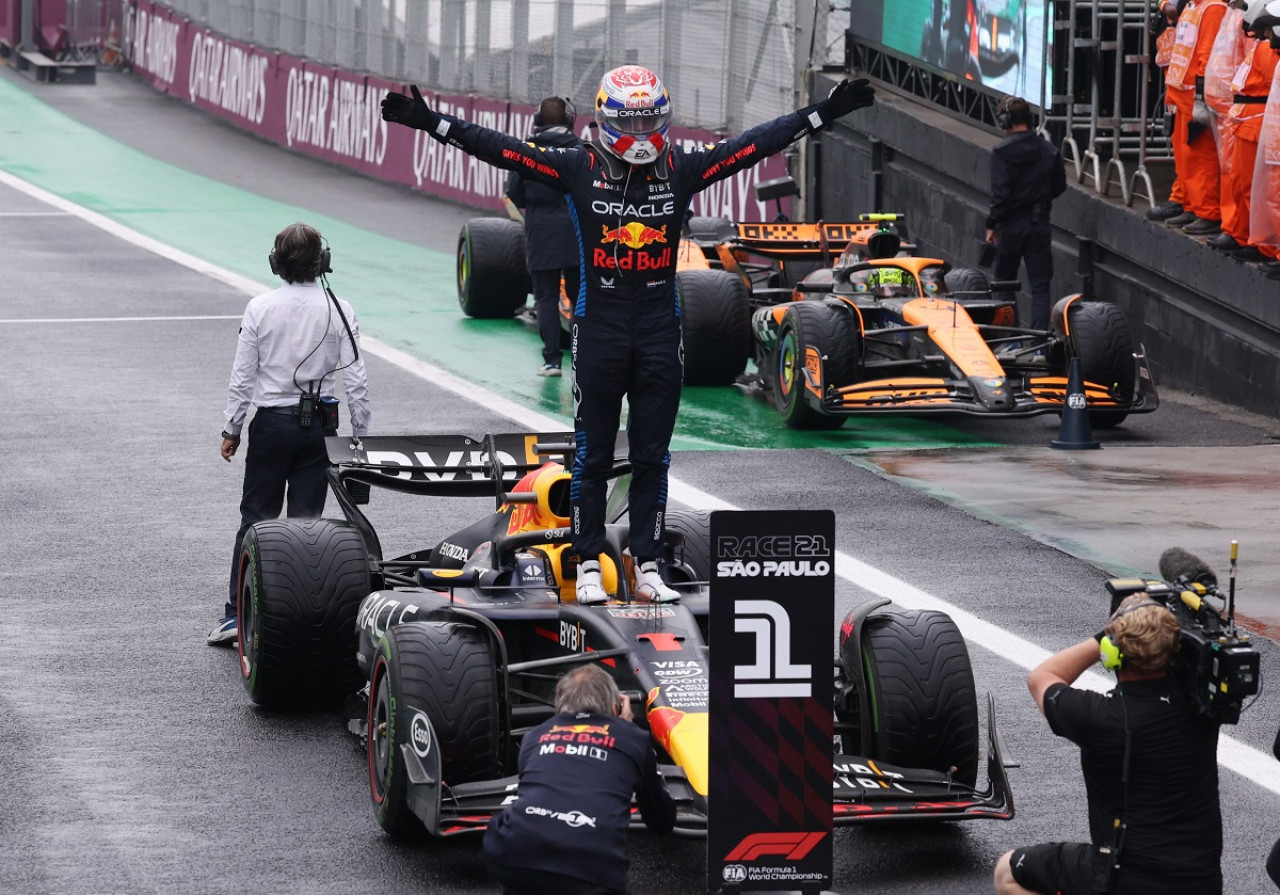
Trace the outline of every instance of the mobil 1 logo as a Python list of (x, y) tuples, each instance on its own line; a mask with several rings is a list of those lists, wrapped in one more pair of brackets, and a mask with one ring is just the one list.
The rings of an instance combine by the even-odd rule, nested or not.
[(717, 648), (710, 652), (709, 747), (716, 759), (709, 766), (708, 891), (767, 890), (819, 891), (830, 886), (832, 875), (832, 733), (833, 677), (830, 670), (834, 625), (834, 515), (830, 511), (715, 512), (711, 516), (710, 638)]

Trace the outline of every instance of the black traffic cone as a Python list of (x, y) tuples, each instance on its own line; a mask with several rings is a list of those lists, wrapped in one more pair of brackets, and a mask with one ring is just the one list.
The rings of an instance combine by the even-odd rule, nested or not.
[(1093, 439), (1084, 388), (1084, 382), (1079, 357), (1072, 357), (1069, 367), (1066, 404), (1062, 412), (1059, 437), (1050, 443), (1053, 449), (1074, 450), (1097, 449), (1101, 447), (1100, 443)]

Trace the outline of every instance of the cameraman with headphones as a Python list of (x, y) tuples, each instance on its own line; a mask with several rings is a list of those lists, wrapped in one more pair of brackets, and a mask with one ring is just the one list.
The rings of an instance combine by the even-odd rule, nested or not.
[[(577, 236), (564, 194), (536, 181), (527, 181), (514, 171), (509, 176), (506, 195), (515, 207), (524, 209), (526, 258), (532, 284), (538, 328), (543, 345), (542, 352), (543, 364), (538, 372), (538, 376), (559, 377), (562, 371), (561, 327), (559, 317), (559, 297), (562, 276), (565, 290), (571, 301), (576, 300), (580, 281)], [(565, 98), (550, 96), (543, 99), (533, 120), (534, 130), (527, 142), (541, 148), (581, 146), (581, 141), (573, 132), (576, 115), (572, 103)]]
[(630, 699), (621, 694), (613, 678), (596, 663), (573, 668), (558, 680), (555, 692), (556, 715), (523, 735), (518, 761), (519, 780), (517, 797), (490, 821), (484, 837), (483, 852), (490, 875), (503, 886), (505, 895), (621, 895), (625, 892), (628, 863), (624, 840), (631, 821), (632, 794), (645, 824), (653, 832), (668, 833), (675, 827), (676, 807), (658, 771), (656, 755), (648, 733), (633, 722)]
[(287, 496), (288, 517), (316, 518), (322, 514), (326, 499), (328, 458), (324, 437), (338, 434), (338, 401), (333, 395), (335, 374), (342, 371), (354, 436), (367, 434), (370, 419), (365, 366), (358, 349), (358, 324), (350, 304), (332, 295), (324, 276), (330, 269), (330, 253), (318, 231), (305, 223), (292, 223), (278, 234), (268, 258), (272, 272), (285, 280), (284, 286), (251, 299), (244, 312), (228, 392), (220, 454), (228, 462), (237, 453), (247, 412), (252, 403), (258, 409), (249, 425), (250, 442), (246, 452), (240, 527), (236, 536), (225, 616), (206, 638), (211, 645), (236, 643), (238, 634), (237, 605), (242, 541), (250, 525), (279, 516)]
[[(1087, 795), (1091, 843), (1050, 843), (1014, 849), (998, 859), (993, 880), (998, 895), (1033, 893), (1072, 895), (1220, 895), (1223, 885), (1220, 865), (1223, 840), (1217, 765), (1218, 721), (1199, 713), (1183, 683), (1170, 672), (1170, 662), (1179, 648), (1180, 624), (1167, 607), (1140, 593), (1123, 600), (1102, 632), (1045, 660), (1028, 675), (1027, 685), (1054, 733), (1078, 744)], [(1098, 660), (1117, 673), (1117, 687), (1105, 694), (1070, 686)]]

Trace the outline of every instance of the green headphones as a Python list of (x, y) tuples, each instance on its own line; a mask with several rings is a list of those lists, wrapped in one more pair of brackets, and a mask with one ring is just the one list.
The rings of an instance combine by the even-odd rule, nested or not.
[[(1117, 671), (1122, 667), (1124, 657), (1118, 645), (1108, 636), (1104, 635), (1099, 642), (1099, 649), (1103, 667), (1108, 670)], [(1165, 608), (1164, 604), (1148, 599), (1136, 603), (1115, 613), (1108, 623), (1125, 616), (1136, 610), (1150, 606)]]

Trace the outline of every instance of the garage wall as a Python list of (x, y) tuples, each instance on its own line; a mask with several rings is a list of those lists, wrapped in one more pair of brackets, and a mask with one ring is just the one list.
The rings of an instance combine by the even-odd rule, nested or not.
[[(1146, 200), (1138, 199), (1127, 209), (1113, 187), (1113, 199), (1103, 199), (1089, 186), (1075, 184), (1073, 166), (1068, 164), (1068, 192), (1054, 202), (1055, 297), (1091, 289), (1095, 298), (1114, 302), (1126, 312), (1136, 339), (1145, 345), (1157, 383), (1268, 415), (1280, 415), (1280, 282), (1267, 279), (1255, 266), (1236, 263), (1187, 236), (1145, 219)], [(876, 106), (847, 116), (810, 148), (809, 179), (822, 185), (808, 191), (809, 215), (835, 221), (870, 210), (906, 212), (911, 235), (924, 253), (935, 254), (958, 264), (975, 264), (989, 199), (988, 157), (999, 136), (882, 91)]]

